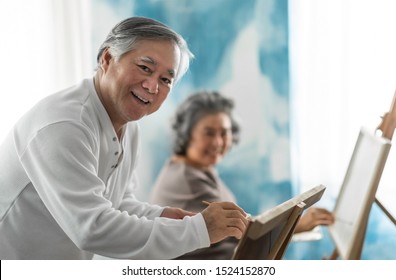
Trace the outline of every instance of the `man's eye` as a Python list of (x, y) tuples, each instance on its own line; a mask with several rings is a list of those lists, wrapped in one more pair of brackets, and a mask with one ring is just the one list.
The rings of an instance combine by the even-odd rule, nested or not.
[(152, 72), (150, 68), (144, 65), (139, 65), (140, 68), (144, 71), (148, 73), (151, 73)]
[(171, 80), (167, 78), (162, 78), (162, 80), (164, 83), (169, 85), (172, 84), (172, 80)]

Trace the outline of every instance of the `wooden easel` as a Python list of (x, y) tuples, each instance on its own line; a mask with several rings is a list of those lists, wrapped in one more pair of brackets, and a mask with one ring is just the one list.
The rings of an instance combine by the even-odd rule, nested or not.
[(251, 219), (243, 236), (239, 242), (232, 259), (245, 260), (278, 260), (282, 259), (295, 230), (297, 224), (304, 210), (320, 200), (325, 190), (325, 186), (319, 185), (306, 192), (295, 197)]
[(273, 247), (270, 251), (268, 257), (269, 260), (278, 260), (282, 259), (293, 235), (298, 222), (301, 217), (302, 214), (305, 206), (305, 203), (301, 202), (301, 203), (297, 204), (294, 209), (288, 220), (287, 224), (286, 224), (278, 238)]
[[(382, 117), (382, 121), (380, 124), (377, 128), (377, 131), (381, 131), (382, 133), (382, 137), (389, 139), (391, 142), (396, 126), (396, 92), (395, 92), (389, 112), (385, 113), (386, 114)], [(396, 225), (396, 220), (390, 213), (380, 202), (376, 197), (375, 199), (376, 204), (380, 207), (380, 208), (395, 225)]]
[[(379, 131), (382, 133), (381, 137), (391, 141), (396, 127), (396, 92), (395, 92), (389, 112), (385, 113), (379, 126), (377, 127), (376, 132)], [(355, 240), (356, 247), (351, 255), (351, 259), (360, 259), (363, 248), (368, 223), (369, 213), (367, 213), (364, 218), (362, 223), (360, 225), (360, 230)], [(380, 208), (392, 222), (396, 225), (396, 220), (377, 198), (374, 196), (372, 203), (376, 203)], [(337, 259), (340, 255), (336, 247), (333, 252), (329, 258), (333, 260)]]
[[(282, 259), (284, 254), (293, 235), (296, 226), (298, 221), (301, 216), (305, 206), (306, 205), (302, 202), (295, 206), (292, 212), (288, 218), (286, 224), (278, 235), (276, 231), (267, 233), (267, 235), (254, 234), (253, 231), (245, 235), (239, 244), (239, 246), (244, 249), (238, 249), (232, 259), (255, 259), (278, 260)], [(250, 221), (250, 225), (247, 227), (254, 227), (253, 223), (257, 223), (257, 221)], [(276, 240), (274, 244), (271, 247), (271, 239)], [(262, 250), (258, 251), (257, 248), (262, 248)]]

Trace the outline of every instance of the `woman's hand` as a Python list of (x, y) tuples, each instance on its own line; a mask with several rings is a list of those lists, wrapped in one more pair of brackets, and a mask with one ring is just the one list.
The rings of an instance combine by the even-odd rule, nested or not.
[(309, 231), (313, 229), (315, 227), (319, 225), (329, 225), (333, 223), (334, 223), (334, 215), (330, 212), (327, 210), (323, 208), (319, 208), (311, 207), (313, 208), (308, 208), (308, 209), (305, 214), (301, 217), (296, 227), (295, 232), (296, 233), (300, 232)]

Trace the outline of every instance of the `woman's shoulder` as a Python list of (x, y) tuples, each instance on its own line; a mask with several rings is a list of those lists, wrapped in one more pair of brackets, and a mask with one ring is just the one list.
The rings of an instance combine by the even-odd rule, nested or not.
[(187, 162), (183, 160), (179, 157), (173, 157), (165, 164), (165, 168), (167, 168), (173, 175), (178, 176), (184, 177), (186, 181), (205, 180), (209, 179), (207, 172), (206, 172), (202, 169), (196, 167), (187, 163)]

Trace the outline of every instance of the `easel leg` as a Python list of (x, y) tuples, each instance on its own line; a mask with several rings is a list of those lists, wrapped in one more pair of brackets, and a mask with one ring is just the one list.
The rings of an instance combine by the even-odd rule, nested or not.
[(284, 227), (268, 256), (269, 261), (270, 260), (281, 260), (287, 248), (289, 242), (292, 237), (293, 234), (296, 226), (299, 219), (300, 218), (305, 206), (305, 203), (301, 202), (300, 203), (296, 205), (293, 211), (288, 219), (287, 223)]
[(336, 260), (338, 257), (339, 256), (338, 253), (337, 249), (334, 249), (333, 252), (329, 258), (329, 260)]
[(396, 226), (396, 220), (387, 210), (379, 201), (376, 197), (375, 200), (376, 203), (387, 216)]

